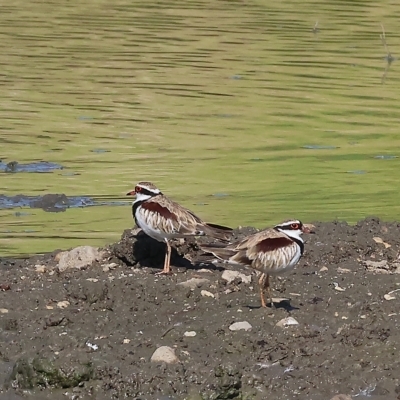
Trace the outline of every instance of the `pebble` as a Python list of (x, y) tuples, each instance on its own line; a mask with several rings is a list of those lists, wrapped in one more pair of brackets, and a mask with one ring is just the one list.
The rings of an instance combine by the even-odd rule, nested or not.
[(200, 287), (204, 284), (209, 282), (209, 279), (203, 278), (192, 278), (188, 280), (183, 282), (178, 283), (177, 285), (180, 286), (186, 287), (194, 290), (196, 288)]
[(215, 298), (215, 295), (214, 294), (210, 292), (205, 290), (201, 290), (201, 295), (205, 297), (210, 297)]
[(385, 294), (384, 297), (384, 299), (390, 301), (388, 300), (392, 300), (396, 299), (396, 297), (390, 294)]
[(45, 273), (47, 270), (46, 266), (42, 265), (35, 265), (35, 267), (34, 267), (36, 272), (41, 273)]
[(107, 272), (114, 269), (118, 266), (118, 264), (113, 262), (113, 263), (106, 264), (102, 266), (102, 268), (103, 272)]
[(95, 344), (93, 344), (89, 342), (87, 342), (86, 345), (90, 348), (95, 351), (99, 349), (99, 346)]
[(389, 273), (389, 266), (387, 260), (377, 261), (366, 260), (364, 262), (367, 267), (368, 271), (383, 273)]
[(233, 331), (237, 331), (242, 330), (248, 331), (252, 329), (252, 325), (246, 321), (241, 321), (243, 322), (236, 322), (232, 324), (229, 326), (229, 330)]
[(319, 271), (321, 272), (328, 271), (328, 268), (326, 266), (322, 266), (324, 267), (321, 267)]
[(228, 284), (235, 280), (236, 278), (240, 278), (242, 282), (246, 284), (250, 284), (251, 282), (251, 275), (246, 275), (238, 271), (230, 270), (224, 270), (221, 277), (223, 280), (227, 281)]
[(340, 287), (338, 283), (336, 282), (332, 283), (334, 284), (334, 289), (337, 291), (344, 292), (345, 290), (344, 288)]
[(379, 237), (373, 237), (373, 239), (376, 243), (380, 243), (384, 245), (386, 249), (387, 248), (390, 248), (391, 246), (391, 245), (383, 241), (383, 239)]
[(0, 313), (4, 314), (9, 312), (8, 309), (2, 308), (0, 308)]
[(281, 320), (276, 323), (276, 326), (281, 327), (285, 327), (293, 325), (297, 325), (300, 323), (297, 320), (292, 317), (288, 317)]
[(103, 256), (103, 252), (98, 249), (100, 248), (89, 246), (79, 246), (69, 251), (65, 251), (57, 254), (56, 259), (58, 262), (58, 269), (61, 273), (66, 270), (75, 268), (78, 269), (85, 267), (91, 264), (95, 261), (100, 260)]
[(62, 309), (66, 308), (71, 304), (67, 301), (61, 301), (57, 303), (57, 307)]
[(157, 348), (151, 357), (150, 361), (160, 363), (164, 362), (168, 364), (171, 364), (179, 362), (174, 349), (168, 346), (162, 346), (158, 348)]
[(184, 336), (187, 337), (194, 337), (196, 336), (196, 332), (194, 331), (186, 331), (185, 333), (184, 331)]
[(123, 340), (123, 344), (127, 344), (130, 343), (131, 340), (126, 338), (124, 339)]

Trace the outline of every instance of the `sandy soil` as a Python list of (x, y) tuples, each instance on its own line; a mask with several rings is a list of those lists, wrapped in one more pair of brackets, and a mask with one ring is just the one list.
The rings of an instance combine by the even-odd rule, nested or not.
[[(352, 226), (340, 222), (316, 223), (317, 233), (306, 237), (306, 252), (295, 271), (273, 280), (274, 296), (290, 299), (279, 304), (276, 309), (261, 309), (256, 276), (247, 270), (240, 271), (252, 277), (252, 283), (245, 283), (240, 277), (229, 283), (221, 278), (225, 266), (209, 264), (195, 242), (177, 242), (172, 261), (174, 276), (156, 276), (163, 264), (164, 247), (141, 233), (129, 230), (124, 232), (120, 241), (108, 247), (106, 259), (83, 270), (57, 271), (56, 252), (24, 260), (0, 260), (1, 275), (0, 290), (0, 399), (124, 399), (196, 400), (237, 399), (330, 399), (339, 392), (355, 399), (400, 399), (400, 258), (400, 223), (384, 223), (372, 217)], [(162, 345), (174, 348), (177, 361), (173, 364), (150, 362), (152, 353)], [(251, 329), (234, 331), (229, 328), (233, 323), (244, 321), (251, 325)], [(299, 324), (280, 327), (277, 323), (288, 316), (294, 318)], [(239, 237), (255, 229), (243, 227), (235, 233)], [(193, 278), (199, 279), (192, 288), (182, 283)]]

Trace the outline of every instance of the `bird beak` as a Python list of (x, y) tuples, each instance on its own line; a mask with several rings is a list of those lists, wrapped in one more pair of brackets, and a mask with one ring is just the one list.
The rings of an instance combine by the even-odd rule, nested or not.
[(125, 195), (130, 196), (135, 196), (136, 194), (135, 190), (133, 190), (129, 192)]
[(312, 224), (303, 224), (303, 227), (302, 232), (305, 233), (315, 233), (315, 231), (316, 227)]

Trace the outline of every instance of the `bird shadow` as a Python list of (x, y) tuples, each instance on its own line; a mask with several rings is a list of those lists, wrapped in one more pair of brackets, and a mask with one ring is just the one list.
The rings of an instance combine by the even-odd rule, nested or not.
[[(125, 238), (123, 247), (120, 252), (123, 256), (124, 261), (129, 265), (134, 265), (138, 264), (142, 267), (146, 267), (154, 269), (162, 269), (164, 264), (166, 249), (166, 244), (158, 241), (150, 237), (140, 230), (140, 231)], [(171, 258), (170, 262), (172, 270), (176, 272), (184, 272), (187, 270), (199, 270), (205, 268), (214, 271), (223, 271), (224, 268), (207, 261), (198, 258), (199, 249), (195, 240), (178, 241), (180, 239), (171, 241)]]
[[(299, 307), (293, 306), (290, 303), (290, 299), (286, 300), (285, 300), (278, 302), (274, 302), (274, 306), (272, 308), (270, 303), (268, 303), (268, 307), (267, 305), (268, 310), (272, 311), (275, 309), (283, 309), (288, 312), (294, 311), (295, 310), (299, 310)], [(259, 309), (264, 308), (260, 305), (245, 305), (244, 307), (248, 308), (250, 310)]]
[[(148, 236), (144, 232), (140, 231), (135, 235), (135, 240), (132, 244), (132, 255), (134, 260), (142, 267), (146, 267), (159, 269), (163, 268), (166, 252), (166, 244), (158, 241)], [(172, 245), (171, 252), (171, 265), (180, 268), (191, 268), (191, 262), (178, 253), (177, 249)]]

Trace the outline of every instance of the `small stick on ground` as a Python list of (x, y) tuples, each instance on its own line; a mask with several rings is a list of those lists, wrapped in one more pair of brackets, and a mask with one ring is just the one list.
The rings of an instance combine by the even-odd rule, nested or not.
[(174, 329), (176, 328), (173, 326), (169, 328), (161, 335), (161, 338), (165, 337), (168, 333)]

